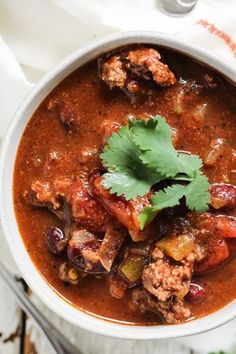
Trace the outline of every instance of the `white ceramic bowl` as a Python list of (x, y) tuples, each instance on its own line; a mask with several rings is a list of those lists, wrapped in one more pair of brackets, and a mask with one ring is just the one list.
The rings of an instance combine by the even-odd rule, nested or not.
[(40, 80), (35, 86), (19, 108), (10, 126), (2, 147), (0, 179), (1, 187), (1, 198), (0, 202), (2, 222), (5, 236), (14, 258), (26, 282), (45, 304), (64, 319), (82, 328), (101, 334), (116, 337), (132, 339), (155, 339), (177, 337), (196, 334), (216, 327), (232, 319), (236, 314), (236, 300), (224, 308), (206, 317), (179, 325), (140, 326), (128, 325), (107, 321), (103, 319), (83, 312), (72, 306), (55, 292), (42, 277), (32, 262), (24, 246), (16, 221), (13, 205), (13, 195), (12, 191), (14, 163), (19, 142), (26, 125), (34, 112), (45, 97), (56, 85), (73, 71), (90, 60), (105, 52), (120, 46), (132, 43), (148, 43), (167, 47), (183, 53), (217, 70), (232, 81), (236, 81), (236, 70), (228, 64), (205, 50), (178, 38), (160, 33), (150, 32), (124, 32), (101, 38), (70, 55)]

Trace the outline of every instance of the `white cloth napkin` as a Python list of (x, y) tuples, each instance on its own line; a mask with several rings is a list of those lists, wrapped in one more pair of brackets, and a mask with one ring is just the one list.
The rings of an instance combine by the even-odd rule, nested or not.
[[(236, 0), (200, 0), (194, 10), (186, 16), (168, 16), (163, 10), (161, 1), (155, 0), (68, 0), (0, 0), (0, 101), (1, 105), (0, 132), (0, 137), (4, 136), (7, 127), (17, 107), (27, 93), (41, 76), (60, 61), (64, 57), (74, 50), (99, 36), (109, 33), (122, 30), (154, 30), (168, 33), (185, 38), (213, 52), (232, 65), (236, 65), (236, 26), (235, 22), (236, 6)], [(222, 349), (229, 350), (233, 353), (233, 348), (236, 344), (236, 320), (229, 324), (206, 334), (180, 339), (181, 342), (189, 345), (193, 348), (204, 353), (209, 351)]]

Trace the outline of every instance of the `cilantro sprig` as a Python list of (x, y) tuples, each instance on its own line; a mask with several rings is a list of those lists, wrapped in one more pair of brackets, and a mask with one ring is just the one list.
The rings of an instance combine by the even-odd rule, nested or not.
[(208, 190), (209, 184), (207, 177), (201, 173), (202, 161), (198, 156), (177, 151), (172, 144), (172, 132), (164, 117), (157, 116), (148, 120), (141, 120), (131, 119), (128, 126), (123, 126), (119, 131), (112, 134), (100, 156), (105, 167), (107, 168), (108, 172), (104, 174), (103, 186), (119, 196), (123, 195), (128, 200), (144, 195), (149, 192), (152, 186), (164, 180), (168, 180), (170, 186), (162, 190), (157, 191), (150, 200), (151, 206), (143, 209), (139, 216), (140, 227), (143, 229), (147, 223), (154, 219), (158, 212), (163, 209), (168, 207), (172, 207), (179, 204), (181, 199), (185, 196), (186, 204), (190, 210), (194, 210), (200, 212), (207, 210), (210, 199)]

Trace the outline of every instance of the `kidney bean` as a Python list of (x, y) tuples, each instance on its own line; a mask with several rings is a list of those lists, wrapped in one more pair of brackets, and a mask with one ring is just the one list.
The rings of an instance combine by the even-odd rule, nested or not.
[(45, 235), (45, 237), (46, 243), (50, 251), (54, 254), (59, 254), (63, 252), (66, 246), (67, 242), (67, 241), (64, 234), (61, 229), (54, 227), (51, 228), (46, 230)]
[(201, 299), (205, 296), (205, 292), (204, 288), (199, 285), (195, 283), (191, 283), (190, 286), (189, 291), (185, 298), (187, 301), (192, 302), (197, 302), (201, 301)]
[(236, 207), (236, 188), (234, 185), (223, 183), (215, 183), (213, 184), (212, 184), (209, 190), (211, 198), (211, 206), (215, 209), (225, 209), (227, 210), (232, 209)]

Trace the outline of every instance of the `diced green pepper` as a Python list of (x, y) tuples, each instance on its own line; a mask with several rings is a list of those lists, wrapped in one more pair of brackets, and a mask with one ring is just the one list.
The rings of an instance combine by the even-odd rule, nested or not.
[(145, 263), (145, 259), (144, 258), (139, 256), (131, 255), (124, 260), (121, 265), (120, 268), (121, 273), (131, 282), (135, 282), (141, 277)]
[(165, 254), (170, 257), (177, 261), (180, 261), (189, 256), (190, 254), (194, 249), (194, 241), (192, 237), (186, 234), (182, 234), (182, 235), (171, 237), (166, 238), (158, 242), (158, 245), (164, 253)]

